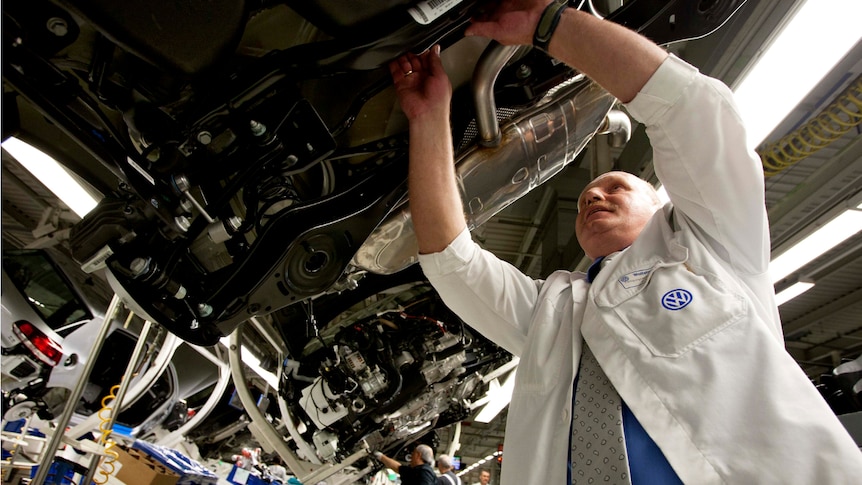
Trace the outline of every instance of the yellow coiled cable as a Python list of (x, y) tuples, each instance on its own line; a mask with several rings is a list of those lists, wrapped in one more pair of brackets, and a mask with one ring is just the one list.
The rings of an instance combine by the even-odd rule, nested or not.
[(818, 115), (799, 128), (776, 142), (767, 144), (756, 150), (761, 159), (766, 177), (774, 176), (792, 165), (824, 148), (854, 128), (862, 124), (862, 76), (860, 76), (831, 104)]
[(108, 456), (103, 458), (98, 466), (98, 472), (101, 476), (94, 476), (93, 480), (96, 484), (101, 485), (105, 484), (108, 480), (108, 478), (115, 470), (114, 462), (119, 459), (119, 453), (113, 449), (116, 445), (116, 442), (109, 438), (112, 431), (109, 427), (111, 419), (111, 410), (110, 403), (116, 400), (116, 393), (120, 390), (120, 385), (116, 385), (110, 388), (109, 394), (103, 397), (101, 401), (102, 408), (97, 413), (100, 420), (99, 429), (101, 433), (98, 443), (105, 447), (105, 452)]

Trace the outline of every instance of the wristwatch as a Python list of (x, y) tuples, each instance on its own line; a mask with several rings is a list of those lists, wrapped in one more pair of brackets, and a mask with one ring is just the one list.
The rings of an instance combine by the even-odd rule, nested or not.
[(537, 25), (533, 38), (533, 45), (543, 50), (547, 51), (550, 42), (553, 34), (558, 26), (562, 13), (568, 6), (568, 0), (555, 0), (544, 9)]

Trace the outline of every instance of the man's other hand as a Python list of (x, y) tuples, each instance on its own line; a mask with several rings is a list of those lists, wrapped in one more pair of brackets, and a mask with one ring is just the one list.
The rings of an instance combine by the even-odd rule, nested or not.
[(430, 49), (418, 55), (407, 53), (389, 64), (390, 71), (402, 109), (409, 120), (414, 120), (429, 114), (438, 114), (445, 113), (448, 120), (448, 111), (452, 93), (452, 88), (448, 77), (442, 66), (440, 55), (440, 46), (436, 45)]

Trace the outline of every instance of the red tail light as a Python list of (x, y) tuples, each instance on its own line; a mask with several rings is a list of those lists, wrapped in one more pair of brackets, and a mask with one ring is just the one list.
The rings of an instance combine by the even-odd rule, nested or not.
[(59, 363), (62, 357), (62, 350), (61, 346), (52, 340), (35, 326), (29, 322), (21, 320), (16, 322), (13, 326), (14, 333), (21, 339), (23, 344), (27, 347), (36, 358), (48, 365), (55, 366)]

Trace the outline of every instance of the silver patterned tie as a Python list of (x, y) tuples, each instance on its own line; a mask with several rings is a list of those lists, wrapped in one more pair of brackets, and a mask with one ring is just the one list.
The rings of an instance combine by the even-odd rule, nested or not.
[(630, 484), (629, 469), (622, 424), (622, 408), (621, 399), (588, 346), (584, 343), (572, 416), (571, 462), (572, 468), (572, 484), (610, 483), (615, 484)]

